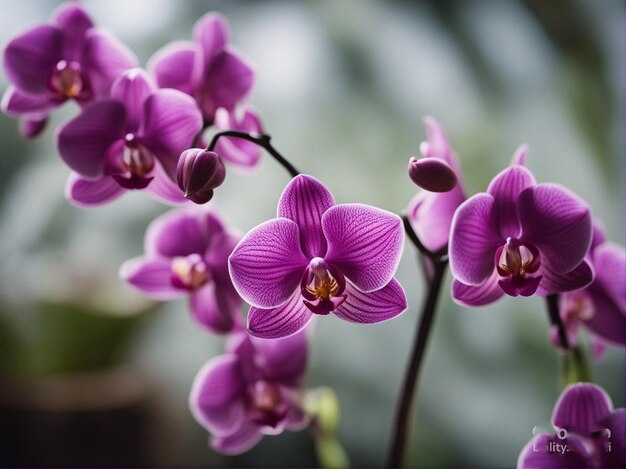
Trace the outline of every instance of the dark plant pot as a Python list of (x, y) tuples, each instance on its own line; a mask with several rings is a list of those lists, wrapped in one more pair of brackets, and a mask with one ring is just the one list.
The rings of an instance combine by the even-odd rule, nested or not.
[(0, 380), (0, 466), (25, 467), (59, 466), (68, 467), (129, 467), (162, 465), (171, 461), (176, 444), (169, 437), (178, 432), (172, 431), (172, 420), (166, 398), (146, 375), (133, 368), (122, 366), (102, 371), (75, 373), (49, 378)]

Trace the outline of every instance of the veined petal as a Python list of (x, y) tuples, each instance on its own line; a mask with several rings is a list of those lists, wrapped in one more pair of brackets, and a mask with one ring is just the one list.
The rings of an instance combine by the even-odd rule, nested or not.
[(131, 50), (108, 31), (98, 28), (91, 28), (87, 33), (86, 43), (83, 58), (85, 69), (88, 74), (91, 87), (96, 96), (105, 97), (109, 95), (111, 86), (115, 80), (127, 70), (138, 66), (139, 62), (134, 54)]
[(308, 264), (308, 260), (302, 253), (300, 246), (300, 239), (298, 226), (291, 220), (283, 218), (277, 218), (266, 222), (254, 228), (243, 237), (229, 258), (229, 268), (232, 281), (240, 296), (252, 305), (261, 308), (273, 308), (286, 302), (298, 288), (305, 269)]
[(325, 260), (339, 269), (360, 291), (367, 292), (377, 290), (388, 284), (395, 274), (404, 246), (404, 234), (402, 221), (396, 214), (377, 208), (360, 204), (341, 204), (329, 208), (322, 217), (322, 228), (328, 244), (328, 249)]
[(146, 188), (147, 192), (156, 199), (168, 205), (180, 206), (182, 204), (187, 204), (188, 200), (184, 196), (183, 192), (176, 183), (172, 181), (160, 164), (160, 162), (156, 162), (152, 174), (154, 177)]
[(533, 438), (524, 448), (520, 454), (517, 463), (517, 469), (555, 469), (559, 468), (566, 469), (590, 469), (596, 467), (582, 440), (574, 435), (569, 435), (566, 439), (561, 439), (554, 435), (542, 434)]
[(142, 141), (158, 158), (166, 172), (172, 180), (176, 181), (176, 168), (180, 154), (185, 150), (193, 146), (194, 139), (202, 127), (202, 118), (194, 100), (189, 96), (177, 90), (169, 89), (162, 89), (151, 95), (145, 102), (145, 117)]
[(50, 94), (48, 81), (54, 67), (60, 59), (63, 35), (59, 28), (49, 25), (39, 25), (11, 40), (4, 50), (4, 68), (10, 82), (16, 86), (22, 92), (32, 94)]
[(155, 219), (149, 226), (147, 230), (144, 245), (144, 250), (148, 256), (161, 256), (169, 258), (179, 256), (183, 257), (192, 254), (205, 254), (214, 234), (223, 232), (224, 228), (222, 222), (215, 214), (202, 210), (174, 210)]
[(284, 217), (292, 220), (297, 224), (300, 231), (300, 240), (303, 253), (309, 258), (322, 257), (326, 254), (327, 244), (322, 228), (322, 217), (327, 210), (335, 204), (334, 198), (328, 189), (318, 180), (308, 175), (299, 175), (292, 179), (290, 183), (285, 187), (278, 204), (278, 217)]
[(199, 52), (197, 58), (195, 77), (196, 83), (200, 80), (212, 62), (216, 55), (220, 53), (228, 43), (229, 35), (228, 23), (222, 15), (214, 12), (210, 12), (201, 17), (195, 24), (193, 30), (193, 36), (199, 47)]
[(25, 114), (36, 113), (45, 113), (59, 104), (47, 95), (29, 95), (19, 92), (14, 86), (10, 86), (5, 92), (2, 98), (1, 108), (4, 113), (13, 117), (19, 117)]
[(565, 429), (569, 432), (574, 432), (584, 436), (591, 436), (591, 434), (602, 429), (599, 423), (600, 420), (606, 417), (611, 413), (613, 406), (611, 399), (605, 391), (597, 385), (590, 383), (579, 383), (568, 385), (559, 398), (555, 405), (552, 417), (552, 423), (556, 429)]
[(83, 8), (76, 2), (62, 4), (53, 14), (53, 21), (63, 33), (63, 40), (62, 51), (63, 59), (68, 60), (80, 61), (85, 42), (85, 37), (88, 30), (94, 26), (92, 20)]
[(218, 334), (222, 334), (230, 332), (233, 328), (238, 308), (239, 305), (234, 305), (229, 302), (219, 302), (217, 288), (215, 282), (209, 282), (198, 290), (193, 292), (190, 297), (190, 307), (192, 318), (201, 326), (211, 332)]
[(189, 399), (190, 410), (197, 422), (215, 435), (226, 436), (235, 432), (244, 424), (245, 416), (245, 385), (238, 357), (232, 354), (226, 354), (217, 357), (207, 362), (195, 377)]
[(115, 100), (110, 99), (96, 102), (86, 108), (77, 116), (61, 127), (57, 136), (57, 147), (62, 158), (70, 168), (87, 178), (97, 178), (102, 175), (105, 164), (106, 154), (111, 144), (123, 137), (126, 119), (126, 111), (123, 104)]
[(493, 210), (494, 222), (499, 229), (500, 234), (503, 239), (510, 237), (519, 238), (520, 229), (520, 225), (517, 212), (517, 200), (521, 192), (526, 188), (536, 185), (536, 181), (533, 175), (524, 167), (517, 165), (508, 168), (504, 170), (493, 179), (488, 187), (487, 192), (494, 197), (494, 206)]
[(71, 173), (66, 183), (65, 192), (66, 198), (73, 204), (82, 207), (88, 207), (102, 205), (110, 202), (120, 197), (125, 191), (111, 176), (105, 176), (96, 180), (89, 180), (82, 177), (76, 173)]
[(623, 311), (626, 311), (626, 251), (624, 247), (611, 242), (604, 242), (596, 248), (593, 254), (593, 260), (596, 271), (596, 283), (611, 296)]
[(548, 264), (553, 271), (561, 273), (568, 272), (578, 266), (585, 256), (590, 246), (592, 235), (592, 227), (590, 211), (586, 203), (563, 187), (555, 184), (540, 184), (533, 187), (529, 187), (522, 191), (518, 200), (517, 210), (522, 230), (522, 239), (535, 245), (540, 251), (542, 264)]
[(175, 288), (171, 282), (172, 273), (170, 261), (165, 259), (152, 259), (140, 257), (124, 262), (120, 268), (119, 275), (121, 279), (127, 282), (145, 294), (152, 299), (164, 301), (179, 298), (185, 295), (185, 291)]
[[(231, 164), (235, 165), (239, 168), (248, 169), (257, 165), (261, 155), (261, 149), (258, 145), (243, 139), (223, 137), (218, 140), (215, 150), (222, 159)], [(238, 119), (234, 112), (230, 112), (225, 108), (220, 108), (216, 111), (214, 124), (217, 131), (228, 130), (237, 130), (247, 132), (253, 134), (261, 134), (263, 131), (261, 122), (256, 113), (247, 107), (242, 117)]]
[(462, 305), (472, 307), (483, 306), (495, 302), (503, 296), (504, 292), (498, 283), (499, 277), (495, 269), (491, 276), (480, 286), (476, 286), (466, 285), (457, 280), (453, 280), (451, 287), (451, 294), (454, 301)]
[(248, 314), (248, 331), (254, 336), (264, 339), (277, 339), (287, 337), (300, 331), (309, 323), (312, 318), (313, 314), (303, 303), (301, 295), (299, 291), (295, 291), (286, 303), (271, 309), (263, 309), (255, 307), (251, 307)]
[(290, 387), (298, 387), (306, 370), (308, 358), (308, 338), (307, 329), (305, 328), (288, 337), (273, 340), (269, 340), (252, 337), (252, 342), (262, 360), (258, 360), (257, 365), (261, 371), (264, 379)]
[(457, 208), (462, 204), (465, 199), (465, 195), (462, 189), (458, 183), (455, 188), (448, 192), (444, 193), (432, 193), (425, 191), (421, 191), (412, 199), (407, 210), (407, 213), (412, 226), (419, 238), (427, 249), (433, 252), (437, 251), (445, 246), (449, 241), (451, 225), (454, 214)]
[(540, 296), (546, 296), (550, 294), (577, 290), (586, 287), (592, 282), (594, 274), (593, 270), (588, 262), (583, 260), (576, 268), (569, 272), (565, 273), (557, 273), (549, 265), (542, 265), (537, 275), (543, 275), (536, 292)]
[(215, 436), (210, 439), (210, 445), (213, 450), (224, 455), (233, 456), (246, 452), (256, 445), (263, 437), (259, 426), (252, 422), (246, 421), (237, 431), (227, 436), (219, 437)]
[(172, 88), (177, 89), (191, 95), (194, 90), (192, 81), (192, 77), (194, 62), (197, 50), (195, 44), (187, 41), (180, 41), (169, 44), (158, 50), (151, 58), (148, 63), (148, 69), (160, 88)]
[(127, 112), (127, 122), (126, 127), (129, 132), (136, 132), (142, 120), (145, 100), (157, 90), (146, 72), (139, 68), (135, 68), (126, 72), (115, 81), (111, 89), (111, 98), (116, 99), (124, 104)]
[(407, 308), (407, 301), (405, 293), (401, 285), (396, 279), (392, 278), (388, 284), (379, 290), (368, 293), (364, 293), (360, 291), (348, 282), (345, 291), (347, 298), (334, 312), (341, 319), (352, 322), (368, 324), (377, 323), (391, 319), (403, 313)]
[(449, 254), (452, 275), (462, 283), (468, 285), (481, 286), (492, 274), (495, 269), (494, 258), (496, 250), (504, 242), (493, 225), (494, 199), (492, 195), (485, 193), (481, 193), (473, 196), (460, 205), (453, 218), (450, 236)]

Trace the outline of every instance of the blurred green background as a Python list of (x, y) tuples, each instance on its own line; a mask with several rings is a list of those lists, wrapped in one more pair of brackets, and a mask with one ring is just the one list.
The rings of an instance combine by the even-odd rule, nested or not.
[[(420, 118), (428, 113), (442, 122), (461, 160), (468, 193), (482, 191), (522, 142), (531, 145), (528, 165), (540, 182), (561, 182), (587, 200), (607, 227), (609, 238), (623, 244), (624, 111), (624, 57), (623, 2), (616, 0), (426, 0), (254, 1), (95, 0), (83, 2), (98, 24), (114, 31), (145, 63), (153, 52), (170, 41), (190, 38), (194, 21), (210, 9), (224, 13), (230, 22), (233, 42), (255, 65), (259, 76), (251, 98), (276, 146), (300, 170), (324, 180), (339, 202), (365, 202), (399, 213), (416, 191), (406, 175), (406, 164), (426, 135)], [(68, 205), (62, 193), (68, 172), (56, 153), (53, 128), (76, 111), (68, 107), (56, 114), (44, 135), (33, 143), (20, 140), (16, 121), (0, 115), (0, 371), (0, 459), (3, 464), (214, 466), (315, 466), (313, 445), (307, 431), (267, 438), (249, 453), (230, 460), (215, 454), (206, 445), (207, 434), (191, 419), (186, 401), (194, 374), (210, 358), (222, 352), (223, 340), (193, 326), (183, 301), (160, 306), (147, 302), (116, 278), (122, 261), (142, 253), (143, 233), (151, 219), (168, 209), (140, 194), (130, 194), (108, 206), (87, 211)], [(559, 360), (549, 341), (547, 317), (541, 299), (505, 299), (481, 310), (456, 306), (445, 293), (426, 359), (407, 462), (412, 467), (512, 467), (535, 425), (547, 429), (553, 405), (559, 393)], [(336, 389), (342, 405), (341, 439), (356, 468), (382, 465), (394, 407), (424, 291), (412, 246), (407, 244), (398, 275), (409, 296), (410, 309), (398, 319), (376, 326), (356, 326), (330, 317), (316, 322), (308, 381), (311, 387), (327, 385)], [(211, 203), (222, 216), (242, 232), (274, 216), (277, 199), (288, 179), (283, 170), (267, 157), (251, 175), (231, 172)], [(0, 20), (0, 44), (47, 17), (60, 1), (5, 2)], [(609, 392), (617, 406), (624, 406), (624, 352), (614, 348), (591, 367), (596, 381)], [(94, 418), (75, 424), (79, 412), (95, 412)]]

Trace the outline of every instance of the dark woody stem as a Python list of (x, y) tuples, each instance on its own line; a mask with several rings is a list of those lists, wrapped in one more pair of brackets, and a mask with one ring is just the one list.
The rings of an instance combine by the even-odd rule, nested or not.
[(283, 166), (292, 177), (296, 177), (300, 174), (298, 170), (273, 147), (270, 142), (271, 138), (268, 134), (255, 135), (249, 134), (245, 132), (230, 130), (219, 132), (214, 135), (206, 151), (213, 151), (220, 137), (232, 137), (242, 139), (253, 143), (265, 149), (277, 162)]
[(566, 351), (570, 349), (570, 346), (565, 327), (561, 318), (559, 311), (558, 300), (558, 294), (551, 294), (546, 297), (546, 302), (549, 316), (551, 324), (557, 328), (558, 335), (560, 344), (562, 348)]

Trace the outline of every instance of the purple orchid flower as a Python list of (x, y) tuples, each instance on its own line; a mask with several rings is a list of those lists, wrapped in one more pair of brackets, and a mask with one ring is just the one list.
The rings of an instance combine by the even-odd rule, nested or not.
[(230, 332), (240, 321), (240, 310), (242, 302), (233, 287), (228, 272), (227, 260), (239, 238), (225, 228), (221, 220), (213, 213), (202, 210), (181, 209), (166, 214), (154, 220), (148, 228), (144, 242), (145, 256), (126, 261), (120, 268), (120, 277), (151, 298), (158, 300), (168, 300), (188, 296), (192, 318), (199, 324), (211, 332), (220, 333)]
[(500, 173), (492, 180), (486, 192), (473, 195), (457, 209), (452, 223), (449, 246), (450, 265), (453, 276), (452, 295), (455, 301), (463, 305), (478, 306), (494, 302), (506, 293), (511, 296), (530, 296), (536, 293), (541, 296), (584, 288), (593, 280), (593, 271), (585, 258), (591, 242), (592, 229), (590, 210), (584, 202), (562, 186), (555, 184), (537, 184), (533, 175), (524, 167), (526, 152), (523, 147), (515, 155), (511, 166)]
[(183, 194), (175, 182), (178, 159), (182, 151), (190, 147), (201, 126), (201, 117), (193, 100), (188, 96), (176, 90), (168, 89), (157, 90), (147, 74), (140, 69), (133, 69), (124, 73), (112, 86), (110, 98), (93, 103), (58, 130), (58, 149), (63, 159), (75, 173), (70, 177), (66, 191), (69, 200), (79, 205), (94, 205), (103, 204), (118, 198), (127, 190), (146, 188), (154, 196), (168, 203), (181, 203), (185, 201)]
[[(626, 251), (623, 246), (607, 241), (604, 231), (598, 222), (594, 223), (593, 238), (587, 259), (595, 271), (594, 281), (584, 289), (565, 293), (560, 299), (560, 313), (568, 334), (570, 343), (575, 343), (580, 329), (583, 325), (592, 332), (594, 353), (598, 359), (606, 344), (625, 347), (626, 343)], [(557, 332), (552, 330), (552, 339), (555, 346), (559, 346)]]
[(423, 120), (426, 126), (428, 139), (420, 144), (420, 150), (424, 158), (420, 160), (421, 164), (427, 163), (426, 159), (433, 158), (441, 160), (449, 166), (456, 176), (457, 184), (448, 192), (431, 192), (424, 190), (420, 191), (409, 204), (407, 214), (413, 228), (425, 247), (432, 252), (438, 251), (448, 243), (452, 219), (456, 209), (466, 198), (463, 188), (461, 169), (458, 159), (449, 142), (443, 127), (433, 117), (427, 116)]
[(11, 85), (2, 98), (2, 109), (6, 114), (21, 118), (21, 133), (28, 138), (34, 137), (44, 128), (48, 113), (68, 100), (73, 100), (82, 106), (102, 97), (106, 97), (114, 80), (127, 70), (137, 66), (137, 59), (129, 49), (106, 31), (96, 28), (91, 19), (77, 2), (69, 2), (58, 8), (53, 15), (51, 22), (38, 25), (10, 41), (4, 52), (4, 67)]
[(393, 318), (403, 312), (407, 305), (404, 290), (393, 277), (403, 249), (404, 238), (401, 218), (394, 214), (371, 206), (356, 204), (335, 205), (333, 196), (323, 184), (310, 176), (301, 175), (294, 178), (285, 188), (278, 205), (278, 217), (254, 228), (242, 239), (229, 258), (230, 273), (235, 287), (241, 296), (252, 305), (248, 315), (248, 329), (254, 335), (265, 338), (284, 337), (303, 329), (315, 314), (324, 315), (332, 313), (344, 320), (360, 323), (375, 323)]
[(626, 408), (614, 409), (610, 398), (602, 388), (591, 383), (576, 383), (568, 386), (561, 395), (555, 406), (551, 422), (558, 434), (540, 434), (529, 441), (520, 454), (517, 465), (518, 469), (586, 468), (621, 469), (626, 463)]
[(227, 353), (211, 360), (204, 366), (195, 378), (189, 402), (192, 414), (198, 422), (212, 434), (210, 445), (214, 450), (227, 455), (240, 454), (250, 449), (266, 435), (278, 435), (285, 429), (295, 431), (304, 428), (308, 423), (308, 418), (302, 409), (302, 382), (307, 363), (308, 343), (305, 331), (280, 340), (265, 340), (252, 337), (244, 331), (232, 335), (227, 347)]
[[(215, 150), (223, 161), (240, 169), (247, 169), (255, 167), (259, 162), (261, 154), (261, 148), (257, 145), (246, 140), (235, 138), (222, 137), (218, 140)], [(245, 132), (255, 135), (259, 135), (263, 133), (262, 125), (258, 116), (250, 107), (246, 107), (240, 117), (234, 112), (230, 112), (225, 108), (220, 108), (216, 111), (214, 124), (217, 131), (233, 130)]]
[(226, 19), (216, 13), (207, 13), (195, 23), (193, 36), (196, 42), (176, 42), (168, 45), (156, 52), (149, 62), (149, 69), (154, 76), (159, 87), (178, 89), (194, 97), (202, 113), (205, 128), (213, 124), (217, 109), (224, 108), (230, 112), (250, 93), (254, 80), (254, 73), (250, 65), (229, 44), (229, 31)]

